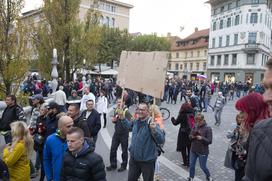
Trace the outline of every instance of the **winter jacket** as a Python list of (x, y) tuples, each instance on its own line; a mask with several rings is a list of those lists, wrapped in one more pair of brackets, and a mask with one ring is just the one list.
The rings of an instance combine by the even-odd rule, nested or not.
[(106, 181), (106, 177), (105, 168), (102, 157), (94, 152), (95, 148), (94, 144), (92, 141), (85, 139), (85, 141), (83, 147), (81, 151), (75, 155), (74, 155), (69, 151), (65, 153), (63, 160), (62, 168), (61, 173), (61, 181)]
[(172, 122), (175, 126), (179, 124), (180, 126), (177, 141), (177, 146), (176, 150), (178, 151), (182, 151), (184, 147), (190, 146), (191, 142), (189, 138), (189, 136), (191, 129), (189, 123), (188, 125), (188, 121), (189, 115), (194, 115), (194, 110), (192, 109), (190, 109), (180, 113), (179, 114), (177, 118), (178, 119), (171, 119)]
[(48, 181), (53, 181), (51, 180), (58, 181), (60, 180), (60, 175), (63, 158), (63, 156), (67, 149), (67, 144), (64, 139), (60, 138), (60, 137), (57, 132), (48, 137), (45, 143), (44, 149), (43, 152), (43, 161), (45, 174)]
[(29, 181), (30, 179), (30, 165), (28, 157), (27, 159), (26, 151), (24, 143), (24, 141), (18, 141), (14, 146), (13, 150), (10, 152), (7, 146), (3, 151), (3, 160), (6, 164), (8, 168), (10, 177), (10, 181)]
[(104, 96), (100, 97), (102, 96), (98, 97), (96, 105), (97, 109), (96, 109), (100, 114), (105, 113), (109, 112), (108, 111), (108, 107), (107, 109), (108, 105), (108, 101), (106, 97)]
[[(131, 143), (129, 148), (130, 154), (133, 159), (137, 161), (153, 161), (157, 159), (158, 153), (155, 142), (152, 138), (151, 132), (149, 127), (148, 118), (144, 119), (146, 120), (136, 120), (133, 122), (132, 135)], [(158, 144), (164, 144), (165, 138), (164, 132), (160, 128), (158, 124), (157, 124), (155, 129), (156, 133), (153, 138), (157, 141)], [(132, 122), (125, 119), (121, 122), (128, 128), (132, 127)]]
[(84, 137), (88, 137), (89, 138), (91, 136), (90, 131), (88, 127), (88, 123), (87, 123), (86, 119), (79, 115), (73, 120), (74, 122), (74, 127), (78, 127), (82, 129), (84, 133)]
[(15, 104), (15, 105), (8, 107), (6, 107), (2, 115), (2, 119), (0, 121), (0, 130), (3, 131), (9, 131), (11, 130), (10, 125), (12, 122), (17, 121), (26, 121), (26, 120), (23, 109), (18, 105)]
[(208, 155), (209, 153), (209, 147), (208, 147), (212, 142), (212, 131), (211, 127), (210, 127), (205, 124), (199, 127), (196, 127), (191, 131), (190, 138), (192, 138), (193, 135), (198, 135), (202, 136), (202, 139), (200, 140), (195, 139), (191, 139), (192, 143), (191, 141), (191, 151), (202, 155)]
[(58, 127), (58, 119), (57, 114), (53, 115), (49, 115), (46, 117), (45, 126), (46, 127), (45, 134), (45, 138), (46, 138), (50, 135), (56, 132), (56, 130)]
[(256, 124), (252, 130), (250, 134), (249, 141), (249, 147), (247, 161), (246, 165), (244, 181), (271, 181), (272, 179), (272, 131), (271, 133), (272, 127), (272, 119), (270, 118), (271, 119), (261, 121)]
[[(91, 113), (86, 120), (87, 120), (87, 122), (90, 132), (91, 136), (96, 136), (101, 128), (101, 122), (99, 113), (94, 109), (93, 109)], [(82, 116), (83, 118), (86, 117), (87, 112), (86, 110), (82, 112)]]

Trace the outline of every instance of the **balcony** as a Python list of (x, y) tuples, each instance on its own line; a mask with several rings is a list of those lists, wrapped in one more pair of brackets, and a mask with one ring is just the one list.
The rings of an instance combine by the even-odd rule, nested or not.
[(247, 53), (258, 53), (261, 49), (260, 48), (260, 44), (258, 43), (247, 43), (249, 44), (245, 44), (245, 48), (243, 48), (243, 51)]

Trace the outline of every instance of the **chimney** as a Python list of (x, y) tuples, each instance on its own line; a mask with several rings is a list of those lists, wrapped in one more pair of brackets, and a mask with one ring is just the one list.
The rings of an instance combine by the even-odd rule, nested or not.
[(167, 34), (167, 37), (171, 37), (171, 33), (169, 31)]
[(195, 32), (199, 31), (198, 30), (197, 26), (195, 29)]

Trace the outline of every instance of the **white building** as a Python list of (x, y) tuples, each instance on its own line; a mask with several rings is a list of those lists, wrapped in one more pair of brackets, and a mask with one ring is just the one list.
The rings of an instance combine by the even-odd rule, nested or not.
[(262, 81), (266, 62), (271, 55), (271, 36), (272, 18), (271, 9), (272, 0), (211, 0), (207, 2), (211, 5), (211, 25), (209, 39), (209, 54), (207, 72), (209, 78), (213, 81), (240, 81), (244, 82), (247, 81), (253, 83), (258, 83)]

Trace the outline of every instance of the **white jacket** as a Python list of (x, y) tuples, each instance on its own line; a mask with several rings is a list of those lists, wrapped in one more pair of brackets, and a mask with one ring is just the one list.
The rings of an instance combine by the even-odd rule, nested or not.
[(59, 90), (55, 92), (54, 96), (54, 100), (57, 104), (62, 106), (66, 105), (67, 100), (65, 92), (61, 90)]
[(107, 113), (108, 109), (107, 110), (108, 105), (108, 101), (106, 97), (104, 95), (103, 97), (99, 96), (96, 104), (96, 110), (100, 113)]
[(94, 94), (90, 92), (87, 96), (85, 93), (81, 99), (80, 110), (81, 112), (87, 109), (86, 106), (86, 102), (89, 100), (93, 100), (94, 104), (95, 107), (95, 98)]

